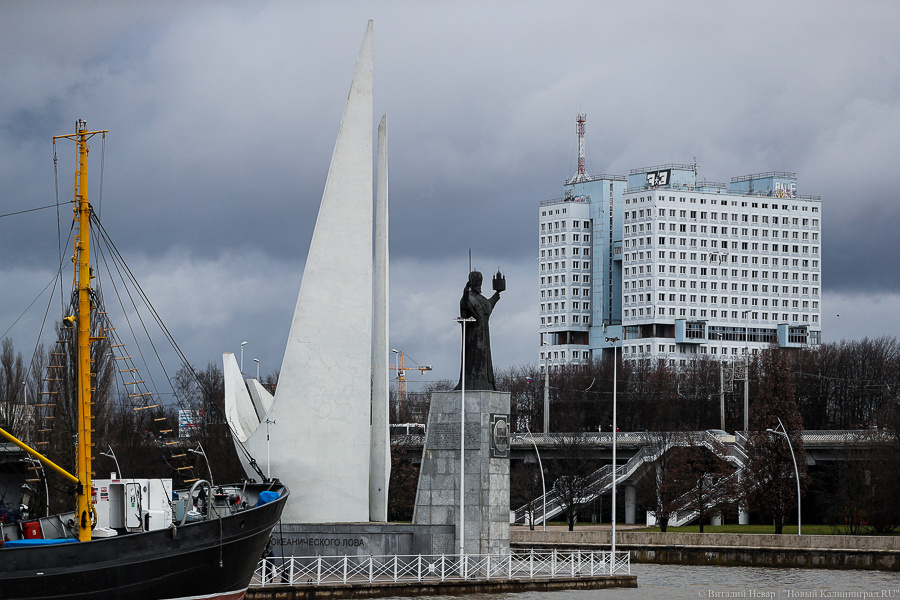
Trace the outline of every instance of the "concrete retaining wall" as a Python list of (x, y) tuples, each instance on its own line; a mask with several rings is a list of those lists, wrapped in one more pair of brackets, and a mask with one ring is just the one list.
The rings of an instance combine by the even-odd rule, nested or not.
[[(684, 564), (704, 564), (730, 566), (753, 566), (866, 569), (900, 571), (900, 536), (835, 536), (810, 535), (665, 533), (624, 531), (617, 533), (616, 550), (631, 550), (633, 562)], [(511, 532), (511, 542), (515, 547), (524, 548), (535, 547), (585, 548), (610, 547), (610, 532), (589, 530), (573, 531), (535, 531), (516, 529)]]
[(637, 588), (637, 578), (633, 575), (615, 575), (617, 576), (539, 578), (533, 579), (501, 579), (466, 581), (422, 582), (391, 582), (333, 584), (314, 586), (310, 585), (288, 586), (250, 587), (245, 596), (246, 600), (295, 600), (363, 598), (456, 595), (479, 593), (485, 594), (516, 593), (531, 591), (555, 591), (579, 589), (597, 589), (621, 587)]

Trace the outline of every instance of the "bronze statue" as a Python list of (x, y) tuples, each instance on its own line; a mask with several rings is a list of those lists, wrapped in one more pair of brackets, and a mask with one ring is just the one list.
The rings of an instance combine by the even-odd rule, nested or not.
[(505, 279), (498, 270), (493, 279), (493, 288), (495, 292), (489, 299), (481, 294), (483, 275), (477, 271), (471, 271), (460, 302), (460, 319), (474, 318), (474, 321), (462, 322), (463, 331), (464, 359), (461, 369), (460, 381), (455, 389), (462, 389), (464, 380), (466, 390), (496, 390), (492, 361), (490, 343), (489, 319), (493, 309), (500, 297), (500, 293), (506, 289)]

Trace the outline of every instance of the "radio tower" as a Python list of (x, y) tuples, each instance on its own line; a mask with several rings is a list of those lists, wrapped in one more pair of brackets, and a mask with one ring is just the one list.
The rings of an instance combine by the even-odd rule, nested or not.
[(576, 183), (586, 181), (588, 178), (585, 168), (585, 143), (584, 138), (586, 117), (586, 113), (579, 113), (576, 118), (576, 128), (578, 139), (578, 164), (577, 173), (566, 183)]

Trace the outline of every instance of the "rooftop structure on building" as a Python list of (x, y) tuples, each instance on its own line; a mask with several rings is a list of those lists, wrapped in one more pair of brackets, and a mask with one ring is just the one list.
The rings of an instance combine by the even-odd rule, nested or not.
[(579, 148), (578, 171), (564, 183), (564, 197), (541, 202), (539, 223), (540, 233), (540, 355), (542, 366), (560, 364), (589, 362), (594, 354), (608, 345), (604, 339), (619, 335), (621, 324), (622, 277), (621, 268), (622, 196), (626, 186), (626, 177), (622, 175), (588, 175), (585, 170), (584, 149), (585, 114), (581, 113), (576, 120)]

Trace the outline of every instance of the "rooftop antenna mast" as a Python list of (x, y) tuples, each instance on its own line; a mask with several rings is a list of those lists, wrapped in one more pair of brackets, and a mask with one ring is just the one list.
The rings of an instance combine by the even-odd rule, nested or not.
[(588, 176), (585, 167), (585, 141), (584, 137), (585, 133), (586, 113), (579, 113), (576, 118), (576, 129), (578, 140), (578, 164), (577, 173), (570, 179), (568, 183), (578, 183), (588, 180)]

